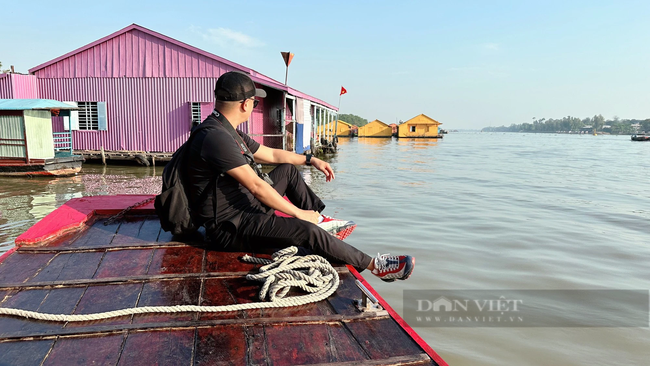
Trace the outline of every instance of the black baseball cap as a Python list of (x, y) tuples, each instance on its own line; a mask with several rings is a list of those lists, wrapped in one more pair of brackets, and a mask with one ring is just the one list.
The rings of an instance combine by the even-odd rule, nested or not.
[(223, 74), (217, 80), (215, 88), (215, 94), (216, 100), (223, 101), (241, 101), (255, 96), (256, 97), (264, 98), (268, 94), (262, 89), (256, 89), (254, 83), (249, 76), (243, 73), (235, 71), (231, 71)]

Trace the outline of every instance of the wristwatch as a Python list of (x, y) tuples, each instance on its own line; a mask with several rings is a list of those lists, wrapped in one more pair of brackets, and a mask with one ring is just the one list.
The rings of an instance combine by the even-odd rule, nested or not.
[(311, 162), (312, 154), (306, 154), (306, 159), (305, 164), (309, 166), (311, 166)]

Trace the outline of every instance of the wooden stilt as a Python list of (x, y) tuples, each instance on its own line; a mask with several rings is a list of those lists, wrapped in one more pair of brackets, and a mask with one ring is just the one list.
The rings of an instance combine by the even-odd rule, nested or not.
[(103, 165), (106, 165), (106, 161), (105, 152), (103, 147), (102, 145), (100, 149), (101, 153), (101, 156)]

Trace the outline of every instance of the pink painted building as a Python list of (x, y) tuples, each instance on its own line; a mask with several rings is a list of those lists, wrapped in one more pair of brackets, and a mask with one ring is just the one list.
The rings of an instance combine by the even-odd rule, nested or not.
[(46, 98), (70, 103), (80, 108), (68, 116), (64, 114), (53, 118), (54, 132), (72, 129), (74, 150), (138, 151), (147, 152), (173, 152), (188, 138), (193, 123), (201, 122), (212, 110), (214, 100), (213, 91), (217, 78), (227, 71), (240, 71), (248, 74), (258, 86), (266, 90), (268, 97), (260, 102), (249, 122), (240, 128), (267, 146), (294, 149), (300, 153), (312, 147), (311, 142), (321, 140), (314, 134), (317, 125), (337, 113), (335, 107), (321, 100), (293, 89), (256, 71), (140, 26), (133, 24), (110, 35), (29, 70), (30, 75), (8, 74), (0, 76), (0, 98)]

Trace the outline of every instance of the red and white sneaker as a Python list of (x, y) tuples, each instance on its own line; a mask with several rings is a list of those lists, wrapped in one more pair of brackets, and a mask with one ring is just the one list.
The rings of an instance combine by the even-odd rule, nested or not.
[(389, 254), (378, 255), (374, 260), (375, 267), (372, 271), (372, 273), (381, 279), (386, 282), (392, 282), (396, 279), (405, 280), (409, 278), (413, 271), (415, 263), (415, 258), (407, 255), (396, 256), (392, 256)]
[(321, 220), (318, 226), (331, 234), (341, 240), (347, 238), (357, 226), (353, 221), (342, 220), (323, 215), (321, 215)]

